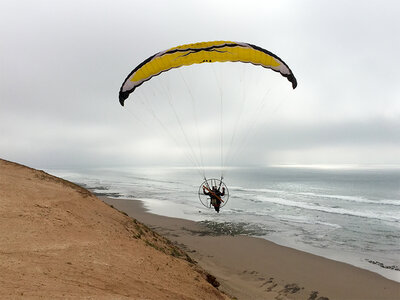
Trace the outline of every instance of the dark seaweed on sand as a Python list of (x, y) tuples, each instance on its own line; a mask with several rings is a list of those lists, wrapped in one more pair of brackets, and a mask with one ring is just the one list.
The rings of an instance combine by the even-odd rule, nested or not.
[(244, 222), (235, 223), (231, 222), (218, 222), (206, 220), (199, 222), (206, 230), (197, 233), (203, 235), (232, 235), (230, 236), (240, 235), (261, 236), (266, 235), (272, 232), (271, 230), (268, 230), (256, 224), (252, 224)]

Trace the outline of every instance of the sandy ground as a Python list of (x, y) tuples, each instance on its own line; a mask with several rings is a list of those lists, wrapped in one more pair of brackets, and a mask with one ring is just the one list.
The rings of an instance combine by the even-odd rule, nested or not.
[(278, 245), (263, 239), (242, 236), (216, 235), (199, 223), (186, 220), (155, 215), (147, 212), (140, 201), (131, 200), (113, 199), (102, 197), (103, 200), (140, 221), (177, 244), (183, 249), (205, 269), (216, 276), (221, 285), (219, 289), (240, 299), (375, 299), (400, 299), (400, 283), (387, 279), (378, 274), (349, 265)]
[(45, 173), (6, 161), (0, 159), (0, 299), (76, 299), (224, 299), (228, 298), (210, 283), (216, 284), (212, 277), (191, 261), (186, 254), (167, 240), (131, 218), (112, 208), (83, 188)]

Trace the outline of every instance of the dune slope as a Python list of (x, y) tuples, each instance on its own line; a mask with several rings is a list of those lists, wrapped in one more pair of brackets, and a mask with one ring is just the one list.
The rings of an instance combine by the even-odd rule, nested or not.
[(227, 297), (206, 280), (212, 277), (195, 265), (186, 254), (167, 240), (152, 231), (142, 224), (105, 204), (88, 191), (76, 185), (43, 172), (0, 159), (0, 298), (17, 298), (21, 297), (38, 298), (81, 298), (85, 297), (100, 299), (108, 298), (117, 299), (131, 298), (148, 299), (226, 299)]

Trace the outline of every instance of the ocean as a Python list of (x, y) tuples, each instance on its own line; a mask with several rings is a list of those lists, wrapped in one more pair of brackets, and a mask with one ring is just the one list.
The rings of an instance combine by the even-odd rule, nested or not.
[[(203, 179), (195, 169), (187, 168), (112, 168), (77, 170), (45, 170), (50, 173), (90, 189), (96, 193), (110, 197), (142, 200), (147, 208), (153, 213), (197, 221), (206, 221), (221, 224), (240, 225), (244, 233), (266, 239), (279, 244), (347, 263), (376, 272), (390, 279), (400, 282), (400, 168), (333, 168), (277, 166), (275, 167), (243, 168), (229, 168), (224, 171), (224, 181), (229, 190), (229, 200), (219, 214), (201, 204), (198, 197), (198, 191)], [(220, 174), (211, 169), (206, 172), (215, 178), (219, 178)]]

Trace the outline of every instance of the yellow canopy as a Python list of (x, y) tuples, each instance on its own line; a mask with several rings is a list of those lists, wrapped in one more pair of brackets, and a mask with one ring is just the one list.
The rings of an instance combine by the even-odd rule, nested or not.
[(213, 41), (182, 45), (158, 53), (150, 57), (137, 66), (128, 76), (121, 87), (119, 95), (119, 100), (122, 106), (128, 97), (138, 86), (156, 76), (173, 68), (177, 68), (194, 64), (218, 62), (237, 62), (250, 63), (264, 67), (278, 72), (292, 83), (293, 90), (297, 85), (297, 81), (290, 69), (279, 57), (268, 51), (252, 44), (226, 41)]

